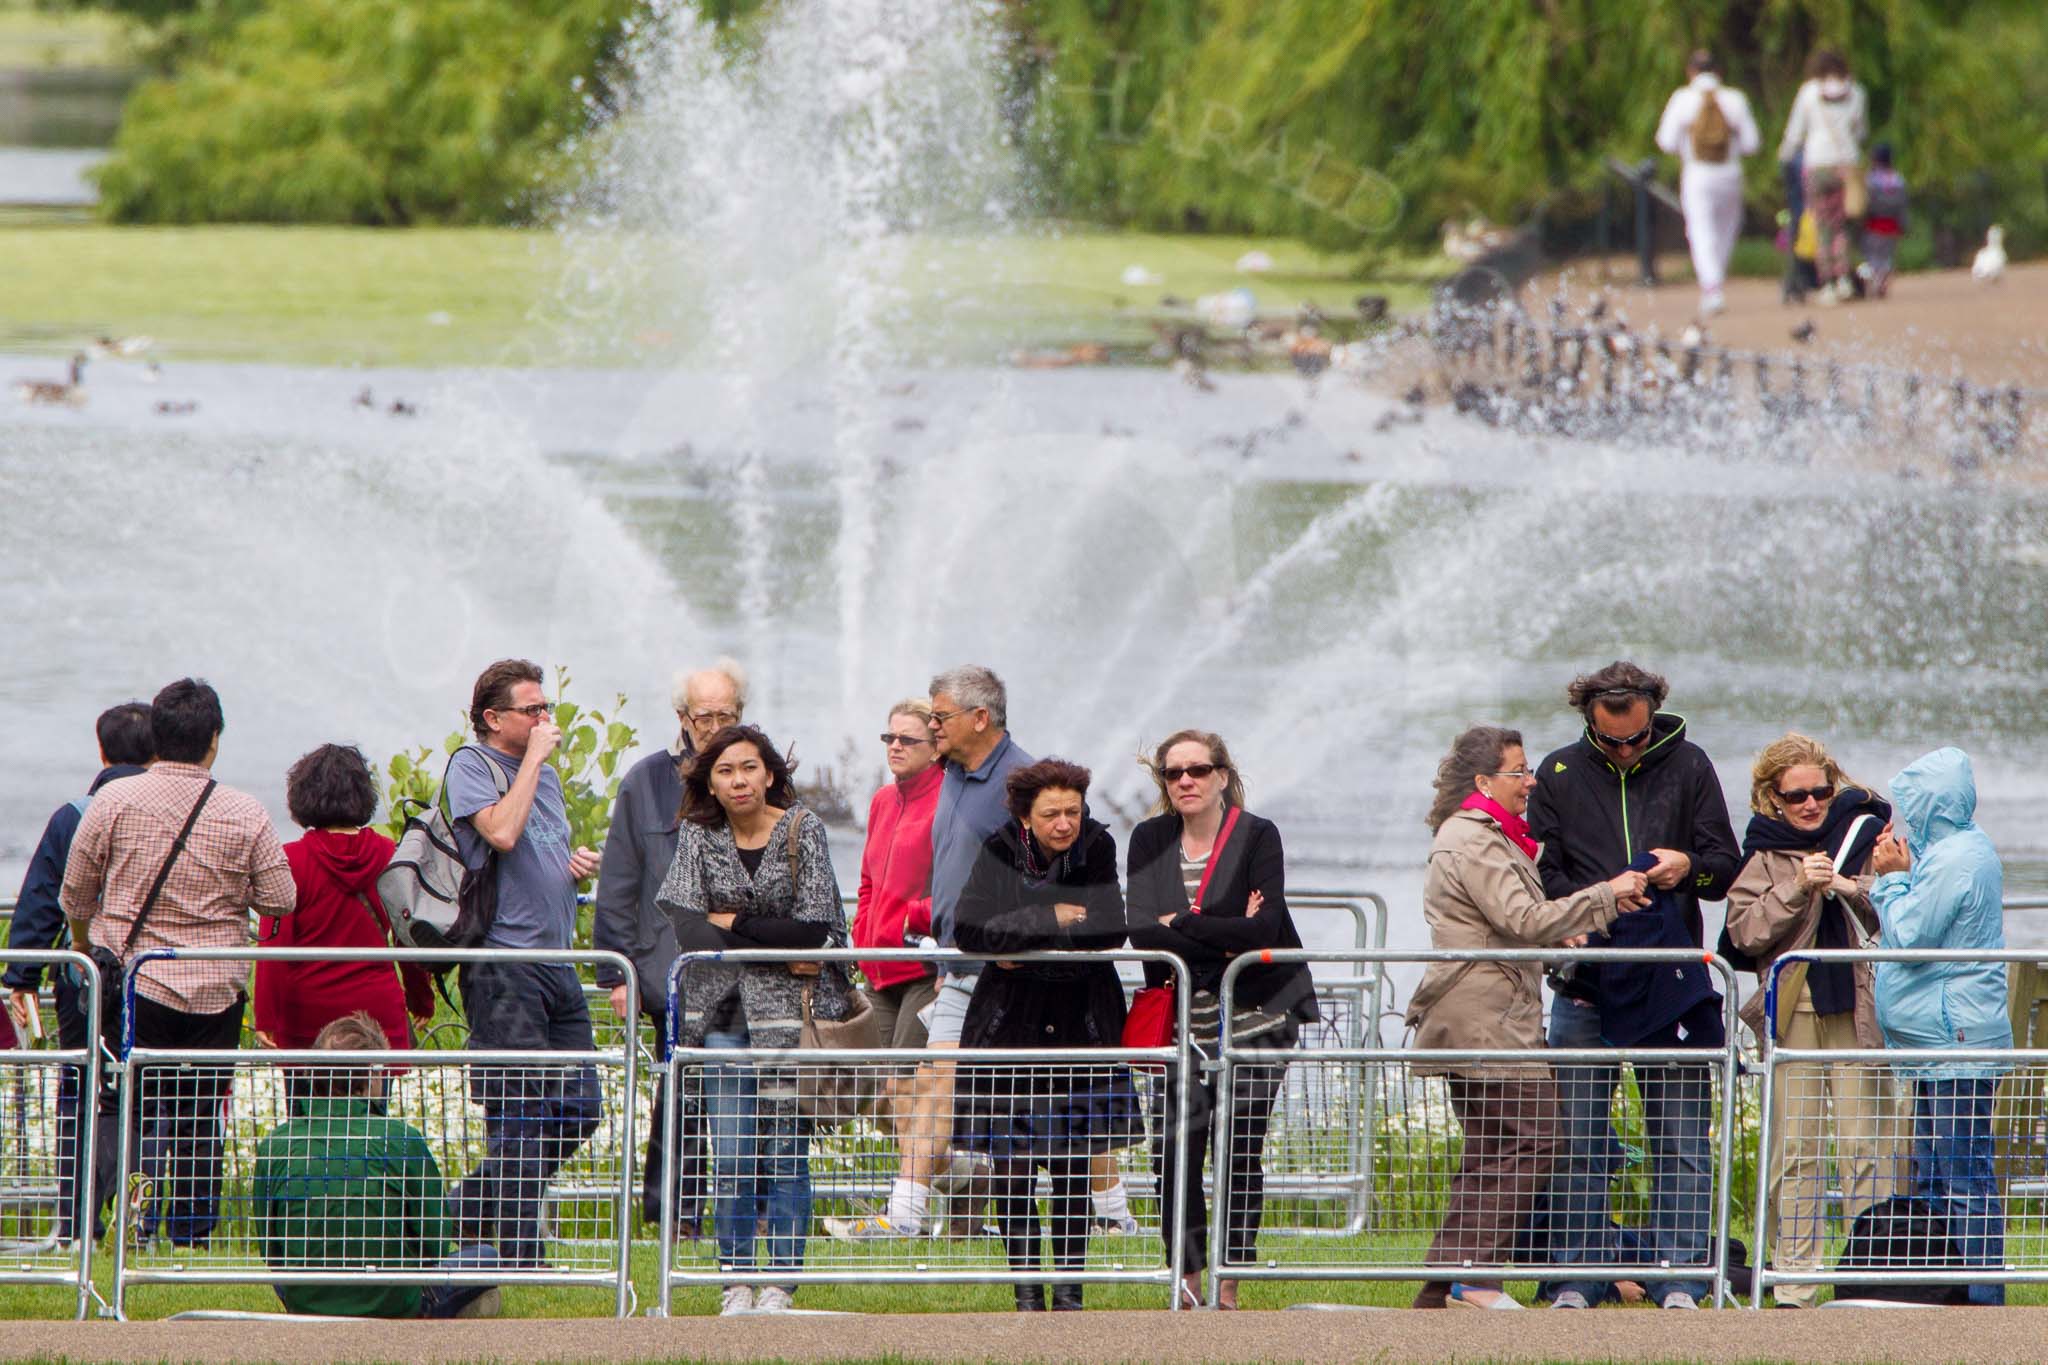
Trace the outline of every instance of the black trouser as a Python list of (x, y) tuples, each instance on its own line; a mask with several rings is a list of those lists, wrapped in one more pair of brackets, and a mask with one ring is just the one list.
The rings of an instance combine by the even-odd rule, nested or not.
[[(56, 1151), (58, 1184), (57, 1237), (63, 1244), (75, 1239), (85, 1212), (86, 1191), (81, 1187), (80, 1152), (83, 1115), (87, 1108), (83, 1101), (84, 1067), (61, 1067), (56, 1105)], [(85, 993), (72, 979), (68, 967), (54, 969), (54, 987), (60, 1049), (81, 1052), (93, 1045), (94, 1027), (85, 1010)], [(92, 1188), (96, 1194), (91, 1224), (95, 1241), (104, 1238), (104, 1219), (100, 1216), (117, 1187), (118, 1148), (111, 1138), (114, 1130), (110, 1121), (99, 1126), (104, 1140), (96, 1144)], [(103, 1085), (111, 1085), (111, 1078), (103, 1071)]]
[[(678, 1119), (678, 1144), (680, 1155), (677, 1192), (679, 1228), (687, 1235), (693, 1235), (702, 1213), (706, 1175), (706, 1142), (702, 1098), (693, 1078), (686, 1089)], [(669, 1076), (665, 1013), (661, 1006), (648, 1007), (643, 1003), (643, 1012), (656, 1029), (658, 1059), (665, 1064), (659, 1070), (643, 1169), (642, 1216), (650, 1224), (658, 1224), (661, 1214), (661, 1191), (668, 1157), (665, 1145), (665, 1121)]]
[[(145, 1242), (163, 1234), (175, 1245), (204, 1245), (218, 1224), (224, 1161), (223, 1110), (234, 1076), (233, 1067), (154, 1064), (136, 1072), (135, 1125), (130, 1129), (131, 1160), (153, 1188), (141, 1220), (140, 1235)], [(134, 1036), (138, 1048), (219, 1050), (239, 1048), (244, 1007), (243, 998), (215, 1014), (192, 1014), (160, 1003), (138, 992), (134, 997)], [(111, 1152), (117, 1133), (115, 1098), (102, 1090), (97, 1140)], [(114, 1195), (126, 1181), (124, 1169), (102, 1194)]]
[[(470, 1096), (486, 1113), (486, 1156), (450, 1197), (460, 1242), (494, 1243), (506, 1265), (528, 1269), (545, 1263), (540, 1221), (548, 1184), (600, 1123), (601, 1093), (594, 1066), (481, 1066), (470, 1068)], [(473, 1049), (588, 1052), (595, 1047), (586, 1001), (575, 969), (565, 964), (474, 962), (461, 967), (459, 981)]]
[[(1299, 1032), (1291, 1026), (1272, 1035), (1273, 1064), (1236, 1064), (1232, 1071), (1236, 1103), (1232, 1111), (1227, 1172), (1218, 1172), (1216, 1195), (1224, 1210), (1226, 1262), (1239, 1265), (1254, 1262), (1263, 1215), (1263, 1152), (1272, 1112), (1284, 1079), (1288, 1051), (1293, 1048)], [(1180, 1189), (1184, 1240), (1181, 1272), (1189, 1275), (1208, 1265), (1208, 1217), (1201, 1177), (1205, 1162), (1214, 1161), (1218, 1073), (1205, 1072), (1188, 1094), (1187, 1170), (1178, 1170), (1171, 1128), (1178, 1114), (1179, 1086), (1175, 1071), (1168, 1069), (1158, 1141), (1162, 1190)], [(1170, 1219), (1162, 1215), (1161, 1230), (1170, 1256), (1172, 1231)]]
[(1037, 1171), (1043, 1165), (1050, 1179), (1051, 1191), (1048, 1208), (1055, 1275), (1084, 1270), (1087, 1258), (1090, 1206), (1090, 1154), (1085, 1150), (1044, 1155), (1034, 1158), (1011, 1158), (997, 1162), (994, 1173), (994, 1204), (1009, 1266), (1014, 1270), (1037, 1270), (1041, 1264), (1040, 1228), (1034, 1196)]

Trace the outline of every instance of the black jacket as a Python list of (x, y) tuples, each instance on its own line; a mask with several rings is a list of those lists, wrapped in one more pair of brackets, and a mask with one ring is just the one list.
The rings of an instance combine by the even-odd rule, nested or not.
[[(1229, 959), (1243, 953), (1303, 946), (1286, 904), (1284, 853), (1280, 833), (1271, 821), (1242, 810), (1210, 879), (1203, 914), (1193, 915), (1179, 866), (1179, 843), (1183, 822), (1173, 811), (1143, 821), (1132, 833), (1128, 857), (1130, 939), (1134, 947), (1178, 954), (1187, 962), (1195, 990), (1216, 992)], [(1319, 1018), (1310, 971), (1305, 964), (1279, 964), (1247, 968), (1238, 978), (1234, 1007), (1267, 1009), (1306, 1021)], [(1170, 976), (1164, 965), (1147, 963), (1144, 969), (1148, 985), (1164, 985)], [(1264, 896), (1261, 912), (1253, 918), (1244, 913), (1253, 890)], [(1175, 919), (1162, 925), (1159, 917), (1169, 914)]]
[[(658, 1019), (665, 1010), (667, 976), (679, 952), (674, 925), (655, 900), (675, 856), (682, 789), (680, 767), (693, 756), (687, 735), (680, 759), (665, 748), (639, 760), (621, 780), (601, 858), (592, 928), (592, 947), (619, 952), (634, 962), (644, 1011)], [(617, 986), (623, 978), (616, 970), (600, 963), (595, 972), (598, 985)]]
[(1539, 868), (1547, 895), (1557, 899), (1621, 873), (1637, 855), (1659, 846), (1688, 853), (1693, 864), (1691, 881), (1673, 889), (1691, 946), (1702, 946), (1703, 924), (1698, 902), (1723, 900), (1739, 869), (1741, 858), (1718, 777), (1707, 754), (1685, 737), (1685, 720), (1673, 713), (1653, 716), (1653, 744), (1625, 774), (1613, 766), (1601, 750), (1584, 736), (1547, 756), (1539, 763), (1527, 813), (1531, 836), (1542, 844)]
[[(1026, 877), (1021, 832), (1012, 820), (985, 842), (958, 900), (955, 927), (957, 947), (966, 952), (996, 954), (1062, 950), (1105, 951), (1123, 946), (1126, 936), (1124, 901), (1118, 886), (1114, 838), (1094, 819), (1084, 819), (1082, 833), (1067, 854), (1053, 861), (1050, 877), (1042, 881)], [(1114, 964), (1094, 963), (1021, 963), (1012, 968), (992, 967), (982, 970), (963, 1025), (961, 1047), (1119, 1047), (1125, 1014), (1123, 990)], [(1059, 902), (1085, 905), (1086, 916), (1072, 927), (1059, 928), (1053, 908)]]

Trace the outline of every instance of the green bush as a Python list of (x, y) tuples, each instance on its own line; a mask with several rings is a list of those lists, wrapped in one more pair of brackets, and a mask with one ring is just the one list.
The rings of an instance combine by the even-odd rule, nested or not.
[(171, 76), (146, 81), (131, 95), (111, 159), (98, 174), (104, 214), (119, 222), (317, 222), (380, 225), (495, 222), (524, 218), (549, 192), (563, 144), (606, 97), (605, 75), (631, 0), (282, 0), (262, 6), (193, 47)]

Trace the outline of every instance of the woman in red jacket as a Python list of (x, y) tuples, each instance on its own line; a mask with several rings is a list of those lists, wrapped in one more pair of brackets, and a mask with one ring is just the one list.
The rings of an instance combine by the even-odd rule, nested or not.
[[(914, 946), (931, 931), (932, 827), (943, 777), (929, 729), (930, 706), (922, 699), (909, 699), (892, 706), (882, 740), (893, 782), (876, 793), (870, 807), (851, 942), (857, 949)], [(823, 1220), (833, 1237), (856, 1240), (921, 1234), (941, 1142), (934, 1121), (919, 1111), (937, 1106), (916, 1104), (918, 1089), (910, 1076), (889, 1083), (891, 1113), (902, 1157), (885, 1216)], [(883, 1047), (924, 1048), (927, 1044), (925, 1014), (935, 997), (936, 979), (928, 966), (914, 962), (862, 962), (868, 999), (877, 1013)]]
[[(265, 919), (260, 933), (264, 947), (388, 948), (388, 919), (374, 885), (395, 851), (391, 839), (366, 827), (376, 808), (376, 786), (363, 755), (353, 747), (328, 744), (301, 757), (288, 772), (286, 790), (288, 813), (307, 833), (283, 847), (297, 890), (297, 912), (287, 917)], [(399, 973), (389, 963), (333, 961), (259, 961), (255, 978), (255, 1028), (258, 1044), (285, 1049), (310, 1048), (324, 1025), (361, 1009), (376, 1019), (395, 1048), (412, 1045), (408, 1013), (423, 1023), (435, 1012), (431, 987), (424, 970), (406, 968), (402, 987)]]

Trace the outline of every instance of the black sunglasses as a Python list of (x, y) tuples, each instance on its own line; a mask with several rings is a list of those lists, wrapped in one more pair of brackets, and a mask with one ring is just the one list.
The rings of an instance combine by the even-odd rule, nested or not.
[(1206, 779), (1218, 770), (1222, 765), (1205, 763), (1179, 767), (1165, 767), (1160, 770), (1161, 777), (1169, 784), (1176, 782), (1184, 776), (1190, 776), (1200, 780)]
[(905, 746), (912, 747), (931, 743), (930, 739), (919, 737), (899, 734), (891, 732), (884, 732), (879, 737), (882, 744), (886, 747), (893, 747), (900, 744)]
[(1813, 788), (1792, 790), (1779, 790), (1774, 792), (1776, 799), (1786, 806), (1804, 805), (1809, 799), (1817, 803), (1826, 803), (1837, 793), (1834, 784), (1824, 784)]
[(1639, 744), (1648, 738), (1654, 729), (1653, 724), (1644, 727), (1630, 736), (1612, 736), (1601, 732), (1589, 724), (1587, 731), (1596, 744), (1611, 749), (1618, 749)]

